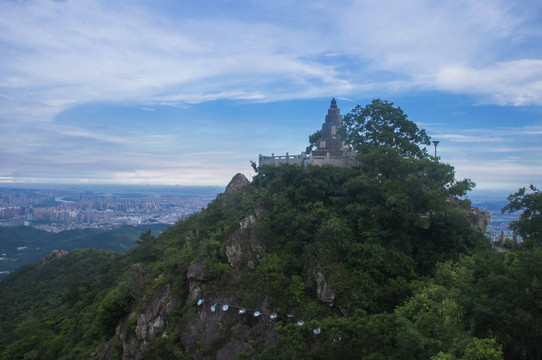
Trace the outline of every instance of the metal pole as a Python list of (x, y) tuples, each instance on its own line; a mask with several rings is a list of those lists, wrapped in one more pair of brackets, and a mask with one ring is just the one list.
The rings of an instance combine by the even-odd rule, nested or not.
[(439, 141), (433, 141), (433, 142), (435, 149), (435, 160), (437, 157), (437, 147), (439, 143)]

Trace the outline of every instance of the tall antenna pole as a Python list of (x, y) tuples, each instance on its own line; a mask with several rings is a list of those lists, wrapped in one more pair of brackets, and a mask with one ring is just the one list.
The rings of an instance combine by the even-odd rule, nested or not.
[(435, 149), (435, 159), (437, 159), (437, 147), (440, 142), (438, 141), (432, 141), (434, 145)]

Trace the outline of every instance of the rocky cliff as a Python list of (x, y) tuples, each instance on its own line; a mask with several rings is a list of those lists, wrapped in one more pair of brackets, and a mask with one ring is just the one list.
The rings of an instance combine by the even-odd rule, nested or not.
[[(219, 281), (207, 281), (205, 260), (198, 260), (190, 264), (185, 274), (181, 274), (187, 285), (187, 292), (184, 297), (173, 293), (170, 284), (157, 285), (151, 298), (145, 295), (137, 299), (134, 309), (117, 327), (114, 338), (109, 341), (101, 354), (106, 359), (112, 359), (121, 354), (122, 359), (135, 360), (143, 358), (150, 343), (157, 337), (164, 339), (176, 336), (185, 351), (192, 353), (194, 358), (227, 360), (236, 358), (247, 349), (247, 345), (252, 341), (262, 342), (264, 347), (275, 345), (275, 339), (273, 311), (265, 297), (259, 302), (248, 301), (254, 309), (244, 309), (241, 304), (247, 303), (242, 289), (251, 280), (248, 270), (254, 269), (265, 252), (256, 230), (257, 215), (261, 210), (256, 209), (240, 221), (227, 237), (225, 244), (225, 251), (231, 270), (219, 276)], [(141, 264), (134, 264), (127, 272), (126, 277), (132, 277), (146, 273)], [(247, 185), (244, 181), (238, 181), (239, 174), (231, 181), (238, 186), (228, 186), (225, 196), (229, 196), (235, 190)], [(329, 303), (331, 294), (327, 288), (323, 293), (323, 300)], [(173, 312), (176, 324), (171, 324)], [(223, 309), (223, 305), (228, 305), (228, 311)], [(259, 311), (259, 316), (255, 316), (255, 311)], [(114, 346), (121, 348), (115, 351)]]
[(456, 199), (451, 198), (447, 200), (457, 209), (466, 216), (466, 217), (475, 229), (476, 229), (482, 233), (484, 233), (491, 219), (490, 214), (488, 211), (481, 210), (477, 207), (473, 207), (467, 206), (469, 207), (462, 206), (460, 202)]

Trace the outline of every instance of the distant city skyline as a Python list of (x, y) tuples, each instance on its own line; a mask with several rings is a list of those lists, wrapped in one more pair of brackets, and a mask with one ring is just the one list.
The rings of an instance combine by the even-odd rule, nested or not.
[(438, 143), (438, 156), (455, 167), (458, 179), (469, 177), (477, 184), (477, 192), (510, 193), (529, 184), (542, 187), (542, 4), (534, 0), (517, 2), (470, 0), (435, 2), (421, 1), (328, 1), (298, 2), (230, 1), (184, 2), (165, 0), (150, 3), (140, 0), (119, 1), (46, 1), (34, 2), (0, 2), (0, 132), (0, 185), (21, 182), (39, 184), (60, 183), (225, 186), (236, 172), (253, 175), (249, 160), (258, 161), (258, 154), (299, 154), (308, 144), (308, 136), (321, 127), (332, 96), (344, 115), (356, 105), (366, 106), (374, 97), (392, 101)]
[(70, 189), (53, 189), (3, 188), (0, 183), (0, 227), (25, 225), (50, 232), (57, 232), (76, 229), (92, 228), (105, 230), (127, 225), (136, 226), (146, 224), (174, 224), (181, 218), (205, 208), (216, 196), (218, 188), (212, 187), (171, 187), (119, 186), (113, 187), (81, 185), (76, 190), (72, 185)]

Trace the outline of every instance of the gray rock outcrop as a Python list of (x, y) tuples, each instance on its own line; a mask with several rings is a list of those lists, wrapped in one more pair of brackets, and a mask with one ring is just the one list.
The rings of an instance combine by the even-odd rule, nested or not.
[(484, 233), (490, 221), (490, 213), (487, 211), (483, 211), (476, 207), (473, 207), (464, 211), (467, 218), (471, 223), (473, 227)]
[(61, 258), (62, 257), (68, 254), (68, 251), (64, 250), (53, 250), (52, 252), (45, 256), (42, 260), (42, 265), (44, 265)]
[(199, 281), (203, 281), (204, 279), (204, 268), (205, 268), (203, 260), (201, 260), (191, 264), (187, 272), (187, 277), (189, 281), (193, 281), (194, 280)]
[(246, 176), (240, 173), (237, 173), (232, 179), (226, 187), (225, 192), (221, 195), (224, 197), (229, 197), (233, 192), (246, 186), (250, 183)]
[(232, 232), (228, 237), (226, 241), (226, 255), (228, 259), (228, 262), (232, 268), (237, 269), (253, 268), (256, 266), (263, 255), (263, 246), (257, 235), (254, 225), (256, 222), (256, 215), (251, 214), (242, 220), (239, 224), (239, 228)]
[(452, 204), (452, 206), (464, 214), (474, 228), (483, 233), (485, 232), (486, 228), (490, 221), (490, 213), (487, 211), (483, 211), (476, 207), (470, 207), (466, 208), (461, 205), (460, 201), (454, 198), (449, 198), (448, 202)]
[[(171, 311), (180, 308), (182, 302), (179, 298), (171, 296), (171, 289), (169, 285), (159, 286), (159, 287), (150, 301), (145, 307), (136, 312), (131, 313), (127, 319), (117, 327), (116, 333), (122, 342), (123, 352), (123, 359), (138, 360), (149, 344), (156, 336), (164, 331), (168, 325), (167, 320)], [(129, 325), (135, 323), (135, 325)]]
[(317, 296), (320, 301), (330, 306), (332, 306), (335, 298), (335, 294), (334, 293), (329, 287), (326, 278), (323, 273), (319, 272), (316, 275), (317, 292)]

